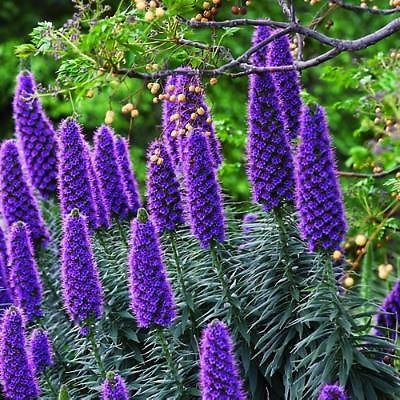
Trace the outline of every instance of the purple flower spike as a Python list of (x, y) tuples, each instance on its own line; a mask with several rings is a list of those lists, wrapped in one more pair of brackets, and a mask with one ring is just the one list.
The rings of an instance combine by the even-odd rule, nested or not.
[(80, 125), (72, 118), (67, 118), (61, 124), (59, 130), (59, 172), (59, 193), (61, 205), (61, 210), (63, 217), (69, 214), (74, 208), (78, 208), (88, 219), (89, 223), (92, 228), (96, 227), (97, 222), (96, 217), (96, 211), (90, 181), (88, 160), (87, 160), (85, 143), (81, 131)]
[(14, 302), (23, 311), (28, 323), (43, 315), (41, 304), (43, 296), (43, 290), (38, 268), (37, 264), (35, 260), (29, 231), (26, 224), (22, 222), (17, 222), (12, 225), (9, 235), (9, 252), (10, 274), (10, 280)]
[(127, 140), (122, 137), (117, 137), (115, 141), (115, 146), (117, 157), (119, 167), (125, 191), (128, 198), (129, 207), (131, 215), (136, 215), (138, 210), (141, 206), (140, 197), (138, 186), (133, 170), (131, 162), (129, 153)]
[[(267, 212), (281, 205), (283, 201), (293, 200), (294, 183), (293, 162), (289, 143), (285, 134), (281, 112), (271, 74), (267, 73), (250, 75), (248, 121), (249, 129), (247, 149), (248, 157), (248, 175), (252, 188), (253, 200), (262, 205), (263, 209)], [(259, 26), (256, 30), (253, 37), (253, 45), (261, 42), (264, 38), (269, 36), (269, 27)], [(259, 51), (252, 56), (252, 63), (257, 66), (267, 66), (263, 51)]]
[(26, 71), (20, 73), (17, 79), (17, 85), (14, 98), (13, 107), (17, 138), (23, 150), (23, 155), (26, 162), (33, 186), (38, 189), (43, 197), (47, 198), (56, 192), (57, 184), (57, 148), (54, 128), (44, 112), (37, 94), (36, 84), (33, 75)]
[(122, 377), (118, 374), (108, 373), (105, 381), (102, 386), (102, 393), (101, 400), (128, 400), (129, 398), (128, 391), (125, 382)]
[[(178, 102), (174, 102), (164, 99), (162, 105), (162, 118), (163, 138), (166, 145), (167, 146), (167, 150), (172, 161), (174, 166), (178, 165), (180, 160), (179, 153), (177, 135), (172, 132), (176, 131), (176, 122), (171, 120), (172, 115), (178, 112)], [(180, 93), (177, 93), (180, 87), (180, 82), (179, 84), (180, 77), (175, 74), (168, 77), (165, 84), (166, 92), (169, 96), (176, 96)]]
[(327, 384), (322, 387), (318, 400), (348, 400), (348, 396), (346, 395), (345, 391), (340, 385), (336, 384)]
[(161, 252), (159, 241), (154, 228), (153, 223), (149, 220), (147, 212), (141, 208), (138, 212), (138, 216), (132, 221), (131, 228), (131, 236), (129, 260), (129, 279), (131, 302), (131, 307), (137, 321), (139, 327), (148, 328), (152, 326), (167, 327), (171, 326), (175, 317), (175, 305), (171, 286), (168, 280), (166, 271)]
[[(211, 116), (210, 110), (205, 100), (204, 91), (199, 76), (195, 75), (180, 74), (176, 86), (177, 98), (175, 101), (177, 104), (174, 110), (180, 117), (176, 122), (175, 129), (179, 134), (178, 138), (181, 155), (184, 151), (186, 141), (183, 133), (189, 130), (198, 128), (206, 135), (209, 146), (212, 163), (216, 169), (222, 163), (221, 146), (215, 132), (215, 128)], [(179, 95), (184, 95), (185, 99), (182, 101), (179, 100)], [(188, 129), (188, 123), (192, 128)], [(189, 66), (186, 70), (191, 70)], [(194, 119), (191, 117), (195, 115)]]
[[(302, 102), (300, 94), (301, 88), (298, 71), (292, 70), (272, 72), (272, 76), (284, 122), (285, 131), (289, 141), (299, 136)], [(275, 66), (292, 65), (294, 61), (290, 49), (289, 37), (285, 35), (274, 40), (268, 47), (268, 53), (267, 57), (268, 65)]]
[(124, 219), (128, 217), (129, 213), (129, 206), (127, 194), (125, 192), (121, 175), (117, 164), (114, 140), (114, 135), (112, 129), (106, 125), (102, 125), (96, 130), (94, 138), (94, 154), (95, 168), (101, 184), (101, 189), (106, 202), (110, 208), (109, 214)]
[(245, 400), (246, 398), (234, 354), (232, 340), (227, 326), (223, 323), (216, 320), (209, 324), (203, 332), (200, 347), (200, 384), (202, 396), (202, 400)]
[(0, 310), (4, 309), (7, 306), (11, 303), (9, 282), (8, 259), (6, 243), (4, 233), (0, 226)]
[(220, 186), (214, 169), (212, 165), (209, 149), (206, 138), (201, 130), (197, 129), (192, 132), (187, 140), (184, 156), (184, 175), (187, 194), (187, 202), (191, 229), (193, 234), (200, 242), (202, 247), (206, 248), (210, 246), (212, 241), (223, 242), (225, 238), (224, 225), (224, 217), (222, 203)]
[(34, 329), (31, 335), (30, 342), (30, 353), (32, 365), (34, 369), (35, 373), (37, 377), (43, 374), (46, 369), (54, 364), (53, 358), (52, 347), (51, 341), (47, 332), (41, 329)]
[(81, 327), (81, 334), (87, 334), (87, 324), (101, 318), (103, 311), (103, 292), (94, 258), (88, 231), (86, 218), (80, 214), (78, 210), (74, 209), (66, 218), (63, 225), (63, 236), (61, 245), (62, 257), (62, 268), (61, 272), (64, 303), (71, 320)]
[(324, 251), (331, 252), (340, 248), (346, 232), (346, 222), (344, 214), (344, 207), (341, 193), (336, 174), (336, 168), (325, 113), (322, 107), (318, 106), (313, 113), (309, 107), (304, 107), (302, 118), (301, 141), (297, 151), (296, 160), (296, 181), (297, 187), (296, 200), (300, 221), (300, 230), (303, 237), (308, 243), (310, 251)]
[(39, 398), (39, 389), (26, 349), (26, 344), (22, 312), (13, 306), (6, 310), (2, 322), (0, 332), (0, 375), (4, 394), (8, 400), (34, 400)]
[(183, 210), (180, 191), (180, 187), (174, 172), (170, 158), (165, 146), (161, 140), (156, 140), (150, 146), (148, 152), (147, 175), (147, 189), (148, 205), (151, 217), (156, 227), (158, 234), (162, 234), (166, 231), (174, 231), (180, 225), (184, 224)]
[(108, 213), (109, 209), (104, 198), (101, 190), (99, 178), (96, 173), (94, 166), (94, 162), (92, 152), (90, 147), (88, 143), (85, 143), (86, 151), (86, 155), (91, 187), (96, 213), (96, 226), (100, 228), (109, 228), (111, 224), (110, 218)]
[(32, 189), (23, 171), (17, 147), (14, 140), (7, 140), (2, 144), (0, 152), (0, 195), (2, 214), (8, 228), (15, 222), (22, 221), (27, 224), (31, 233), (31, 237), (35, 245), (45, 245), (48, 240), (48, 233), (41, 216), (37, 202), (32, 192)]
[(391, 290), (384, 300), (376, 316), (376, 323), (377, 327), (375, 328), (374, 333), (378, 336), (386, 337), (387, 336), (394, 340), (399, 334), (400, 330), (400, 279), (396, 281), (396, 282)]

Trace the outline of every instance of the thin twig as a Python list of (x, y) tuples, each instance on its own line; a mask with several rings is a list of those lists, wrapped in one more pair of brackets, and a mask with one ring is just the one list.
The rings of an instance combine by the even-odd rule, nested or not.
[(346, 177), (361, 178), (383, 178), (400, 171), (400, 165), (397, 166), (389, 170), (378, 173), (371, 173), (373, 174), (367, 173), (359, 173), (355, 172), (339, 171), (338, 174), (340, 176)]

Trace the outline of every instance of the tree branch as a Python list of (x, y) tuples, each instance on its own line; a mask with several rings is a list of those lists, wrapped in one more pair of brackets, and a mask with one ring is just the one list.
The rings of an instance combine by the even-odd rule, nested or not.
[(384, 9), (365, 7), (355, 5), (343, 2), (342, 0), (330, 0), (330, 2), (344, 9), (356, 12), (367, 12), (372, 14), (381, 15), (390, 15), (396, 13), (400, 13), (400, 7), (390, 8), (392, 9)]
[(383, 178), (400, 171), (400, 164), (392, 169), (378, 173), (371, 173), (373, 174), (365, 173), (360, 173), (343, 171), (339, 171), (338, 174), (339, 176), (355, 178)]

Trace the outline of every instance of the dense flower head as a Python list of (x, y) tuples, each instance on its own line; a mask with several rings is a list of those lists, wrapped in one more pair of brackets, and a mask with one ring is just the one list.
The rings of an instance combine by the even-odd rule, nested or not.
[(219, 321), (213, 321), (203, 331), (200, 347), (200, 383), (202, 400), (245, 400), (246, 398), (243, 390), (243, 386), (238, 369), (233, 349), (233, 345), (229, 330), (225, 324)]
[(137, 182), (132, 166), (129, 153), (127, 140), (122, 137), (117, 137), (115, 140), (115, 147), (118, 165), (120, 170), (122, 180), (125, 192), (127, 196), (128, 200), (129, 207), (131, 215), (136, 215), (137, 212), (141, 205), (140, 202), (140, 196)]
[(128, 391), (124, 380), (119, 374), (109, 373), (106, 378), (102, 386), (101, 393), (102, 395), (101, 400), (128, 400), (129, 398)]
[(400, 331), (400, 279), (396, 281), (396, 282), (384, 300), (376, 316), (376, 323), (375, 334), (379, 336), (388, 337), (395, 339), (399, 335)]
[(154, 326), (167, 327), (171, 325), (175, 317), (175, 305), (171, 286), (169, 282), (161, 252), (160, 244), (152, 222), (148, 217), (147, 212), (143, 209), (139, 209), (137, 218), (132, 221), (129, 260), (129, 280), (131, 303), (131, 307), (137, 321), (139, 327), (147, 328)]
[(9, 229), (14, 222), (23, 221), (28, 225), (34, 245), (46, 244), (48, 240), (48, 233), (39, 210), (38, 204), (34, 196), (29, 182), (23, 170), (17, 146), (14, 140), (7, 140), (2, 144), (0, 152), (0, 196), (2, 212), (3, 217), (8, 229)]
[(176, 178), (170, 157), (162, 140), (156, 140), (150, 146), (148, 151), (147, 174), (147, 190), (148, 206), (152, 220), (156, 227), (158, 233), (161, 234), (167, 231), (174, 231), (176, 227), (184, 223), (183, 209), (179, 183)]
[(319, 395), (318, 400), (348, 400), (348, 396), (346, 395), (345, 391), (340, 385), (336, 384), (327, 384), (322, 387), (322, 388)]
[(95, 169), (94, 164), (93, 155), (89, 144), (85, 141), (86, 152), (86, 156), (91, 187), (94, 203), (96, 215), (96, 227), (105, 228), (109, 228), (111, 224), (110, 219), (109, 212), (109, 208), (103, 195), (100, 185), (100, 181)]
[[(173, 109), (179, 117), (176, 121), (174, 129), (178, 135), (177, 137), (180, 156), (181, 158), (185, 147), (187, 134), (193, 129), (200, 128), (207, 138), (207, 141), (209, 145), (211, 160), (214, 167), (218, 167), (222, 163), (221, 146), (216, 134), (210, 111), (205, 99), (204, 90), (198, 75), (192, 75), (181, 73), (177, 79), (176, 84), (177, 99), (175, 101), (179, 104)], [(184, 100), (180, 101), (179, 98), (180, 94), (184, 96)], [(185, 69), (191, 71), (190, 66)]]
[(296, 199), (300, 222), (300, 230), (311, 251), (333, 251), (339, 249), (346, 232), (346, 222), (344, 214), (344, 207), (341, 193), (336, 174), (336, 168), (325, 113), (322, 107), (318, 106), (314, 112), (308, 107), (304, 107), (302, 117), (301, 142), (297, 151), (295, 167), (296, 171), (296, 184), (297, 188)]
[[(174, 166), (178, 165), (180, 160), (179, 155), (178, 144), (178, 140), (174, 131), (176, 132), (176, 122), (173, 120), (171, 120), (172, 116), (178, 112), (179, 108), (179, 103), (176, 101), (173, 102), (164, 98), (162, 105), (162, 119), (163, 139), (165, 143), (170, 157), (172, 161)], [(177, 92), (180, 87), (180, 76), (176, 74), (171, 74), (173, 75), (168, 76), (165, 83), (166, 93), (170, 96), (176, 96), (180, 94)]]
[[(298, 70), (289, 70), (287, 71), (277, 71), (272, 73), (272, 76), (283, 119), (286, 134), (289, 140), (296, 138), (299, 134), (302, 103), (300, 94), (301, 90)], [(290, 44), (288, 35), (283, 35), (272, 41), (268, 47), (267, 61), (269, 66), (277, 66), (292, 65), (294, 61), (290, 48)], [(272, 34), (277, 31), (271, 31)]]
[[(266, 212), (280, 206), (282, 202), (293, 199), (294, 186), (293, 163), (290, 146), (284, 131), (282, 114), (272, 77), (270, 73), (262, 73), (250, 75), (248, 114), (248, 124), (249, 128), (247, 149), (248, 161), (248, 175), (252, 190), (254, 201), (262, 205)], [(257, 66), (267, 66), (266, 59), (264, 53), (260, 51), (252, 55), (252, 63)], [(259, 43), (264, 37), (268, 27), (261, 26), (256, 29), (253, 39), (253, 44)]]
[(122, 219), (127, 218), (130, 212), (127, 194), (126, 194), (121, 174), (117, 162), (114, 138), (114, 134), (111, 128), (105, 125), (102, 125), (96, 130), (94, 138), (94, 154), (95, 168), (100, 181), (102, 192), (107, 204), (109, 207), (109, 214), (114, 215)]
[(23, 151), (23, 154), (33, 186), (37, 188), (43, 197), (47, 198), (56, 192), (57, 184), (57, 146), (54, 128), (52, 124), (45, 114), (37, 94), (36, 84), (33, 76), (30, 72), (24, 71), (17, 76), (17, 85), (13, 103), (14, 117), (17, 137)]
[(38, 268), (34, 255), (29, 230), (26, 224), (22, 222), (16, 222), (11, 227), (9, 234), (9, 244), (10, 282), (14, 304), (18, 306), (23, 312), (28, 322), (32, 321), (42, 316), (43, 312), (41, 306), (43, 295), (43, 290)]
[(70, 317), (75, 323), (81, 327), (81, 333), (86, 335), (87, 331), (86, 327), (88, 323), (100, 318), (103, 311), (103, 293), (101, 284), (94, 258), (88, 230), (86, 218), (75, 208), (63, 221), (63, 234), (61, 246), (62, 255), (61, 266), (61, 275), (64, 300), (64, 304)]
[(4, 394), (8, 400), (33, 400), (39, 398), (39, 389), (26, 349), (26, 343), (22, 311), (13, 306), (5, 311), (0, 330), (0, 375)]
[(50, 338), (48, 332), (41, 329), (33, 329), (30, 339), (30, 346), (29, 344), (31, 362), (36, 375), (37, 376), (41, 375), (48, 367), (52, 366), (54, 362), (53, 357), (52, 346)]
[(203, 247), (209, 247), (213, 241), (223, 242), (225, 238), (224, 225), (224, 216), (222, 204), (221, 191), (215, 170), (212, 165), (208, 144), (205, 136), (199, 128), (192, 131), (187, 141), (183, 160), (185, 185), (187, 193), (186, 198), (189, 215), (190, 225), (193, 235), (198, 239)]
[(86, 152), (85, 142), (82, 134), (80, 125), (72, 118), (67, 118), (61, 124), (59, 128), (58, 178), (59, 182), (59, 194), (61, 205), (61, 211), (63, 216), (68, 215), (74, 208), (78, 208), (87, 218), (92, 228), (96, 227), (96, 213), (92, 190), (90, 182), (89, 167)]

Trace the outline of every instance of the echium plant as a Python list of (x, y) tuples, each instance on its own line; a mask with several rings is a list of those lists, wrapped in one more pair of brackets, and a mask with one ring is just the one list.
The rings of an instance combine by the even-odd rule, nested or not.
[[(391, 338), (371, 334), (374, 321), (364, 299), (339, 291), (332, 267), (332, 251), (340, 249), (345, 233), (344, 209), (335, 171), (334, 158), (323, 108), (304, 108), (299, 145), (290, 144), (285, 133), (285, 114), (271, 73), (252, 74), (249, 98), (249, 177), (254, 190), (254, 204), (226, 202), (222, 195), (215, 156), (219, 148), (212, 145), (208, 122), (199, 118), (210, 111), (204, 106), (204, 89), (194, 71), (184, 67), (178, 82), (170, 77), (171, 113), (183, 121), (189, 108), (197, 106), (193, 125), (186, 127), (179, 140), (179, 169), (164, 132), (149, 148), (146, 191), (147, 209), (132, 206), (128, 191), (137, 192), (134, 180), (128, 184), (125, 176), (134, 177), (125, 141), (120, 142), (110, 127), (103, 124), (95, 133), (93, 149), (84, 139), (77, 121), (68, 118), (60, 125), (58, 143), (59, 202), (42, 202), (42, 212), (51, 235), (49, 239), (36, 199), (23, 170), (15, 141), (5, 141), (0, 150), (0, 196), (10, 250), (4, 277), (13, 305), (5, 311), (0, 331), (0, 373), (3, 393), (11, 400), (37, 399), (40, 387), (42, 398), (128, 400), (201, 399), (206, 400), (260, 400), (397, 399), (400, 395), (400, 380), (393, 363), (398, 349)], [(265, 52), (252, 54), (261, 67), (269, 64)], [(394, 293), (381, 310), (396, 313)], [(297, 75), (286, 74), (286, 84), (297, 85)], [(396, 321), (377, 318), (382, 330)], [(47, 242), (47, 248), (33, 247), (29, 240), (29, 232), (33, 243)], [(264, 33), (261, 26), (253, 38), (258, 43)]]

